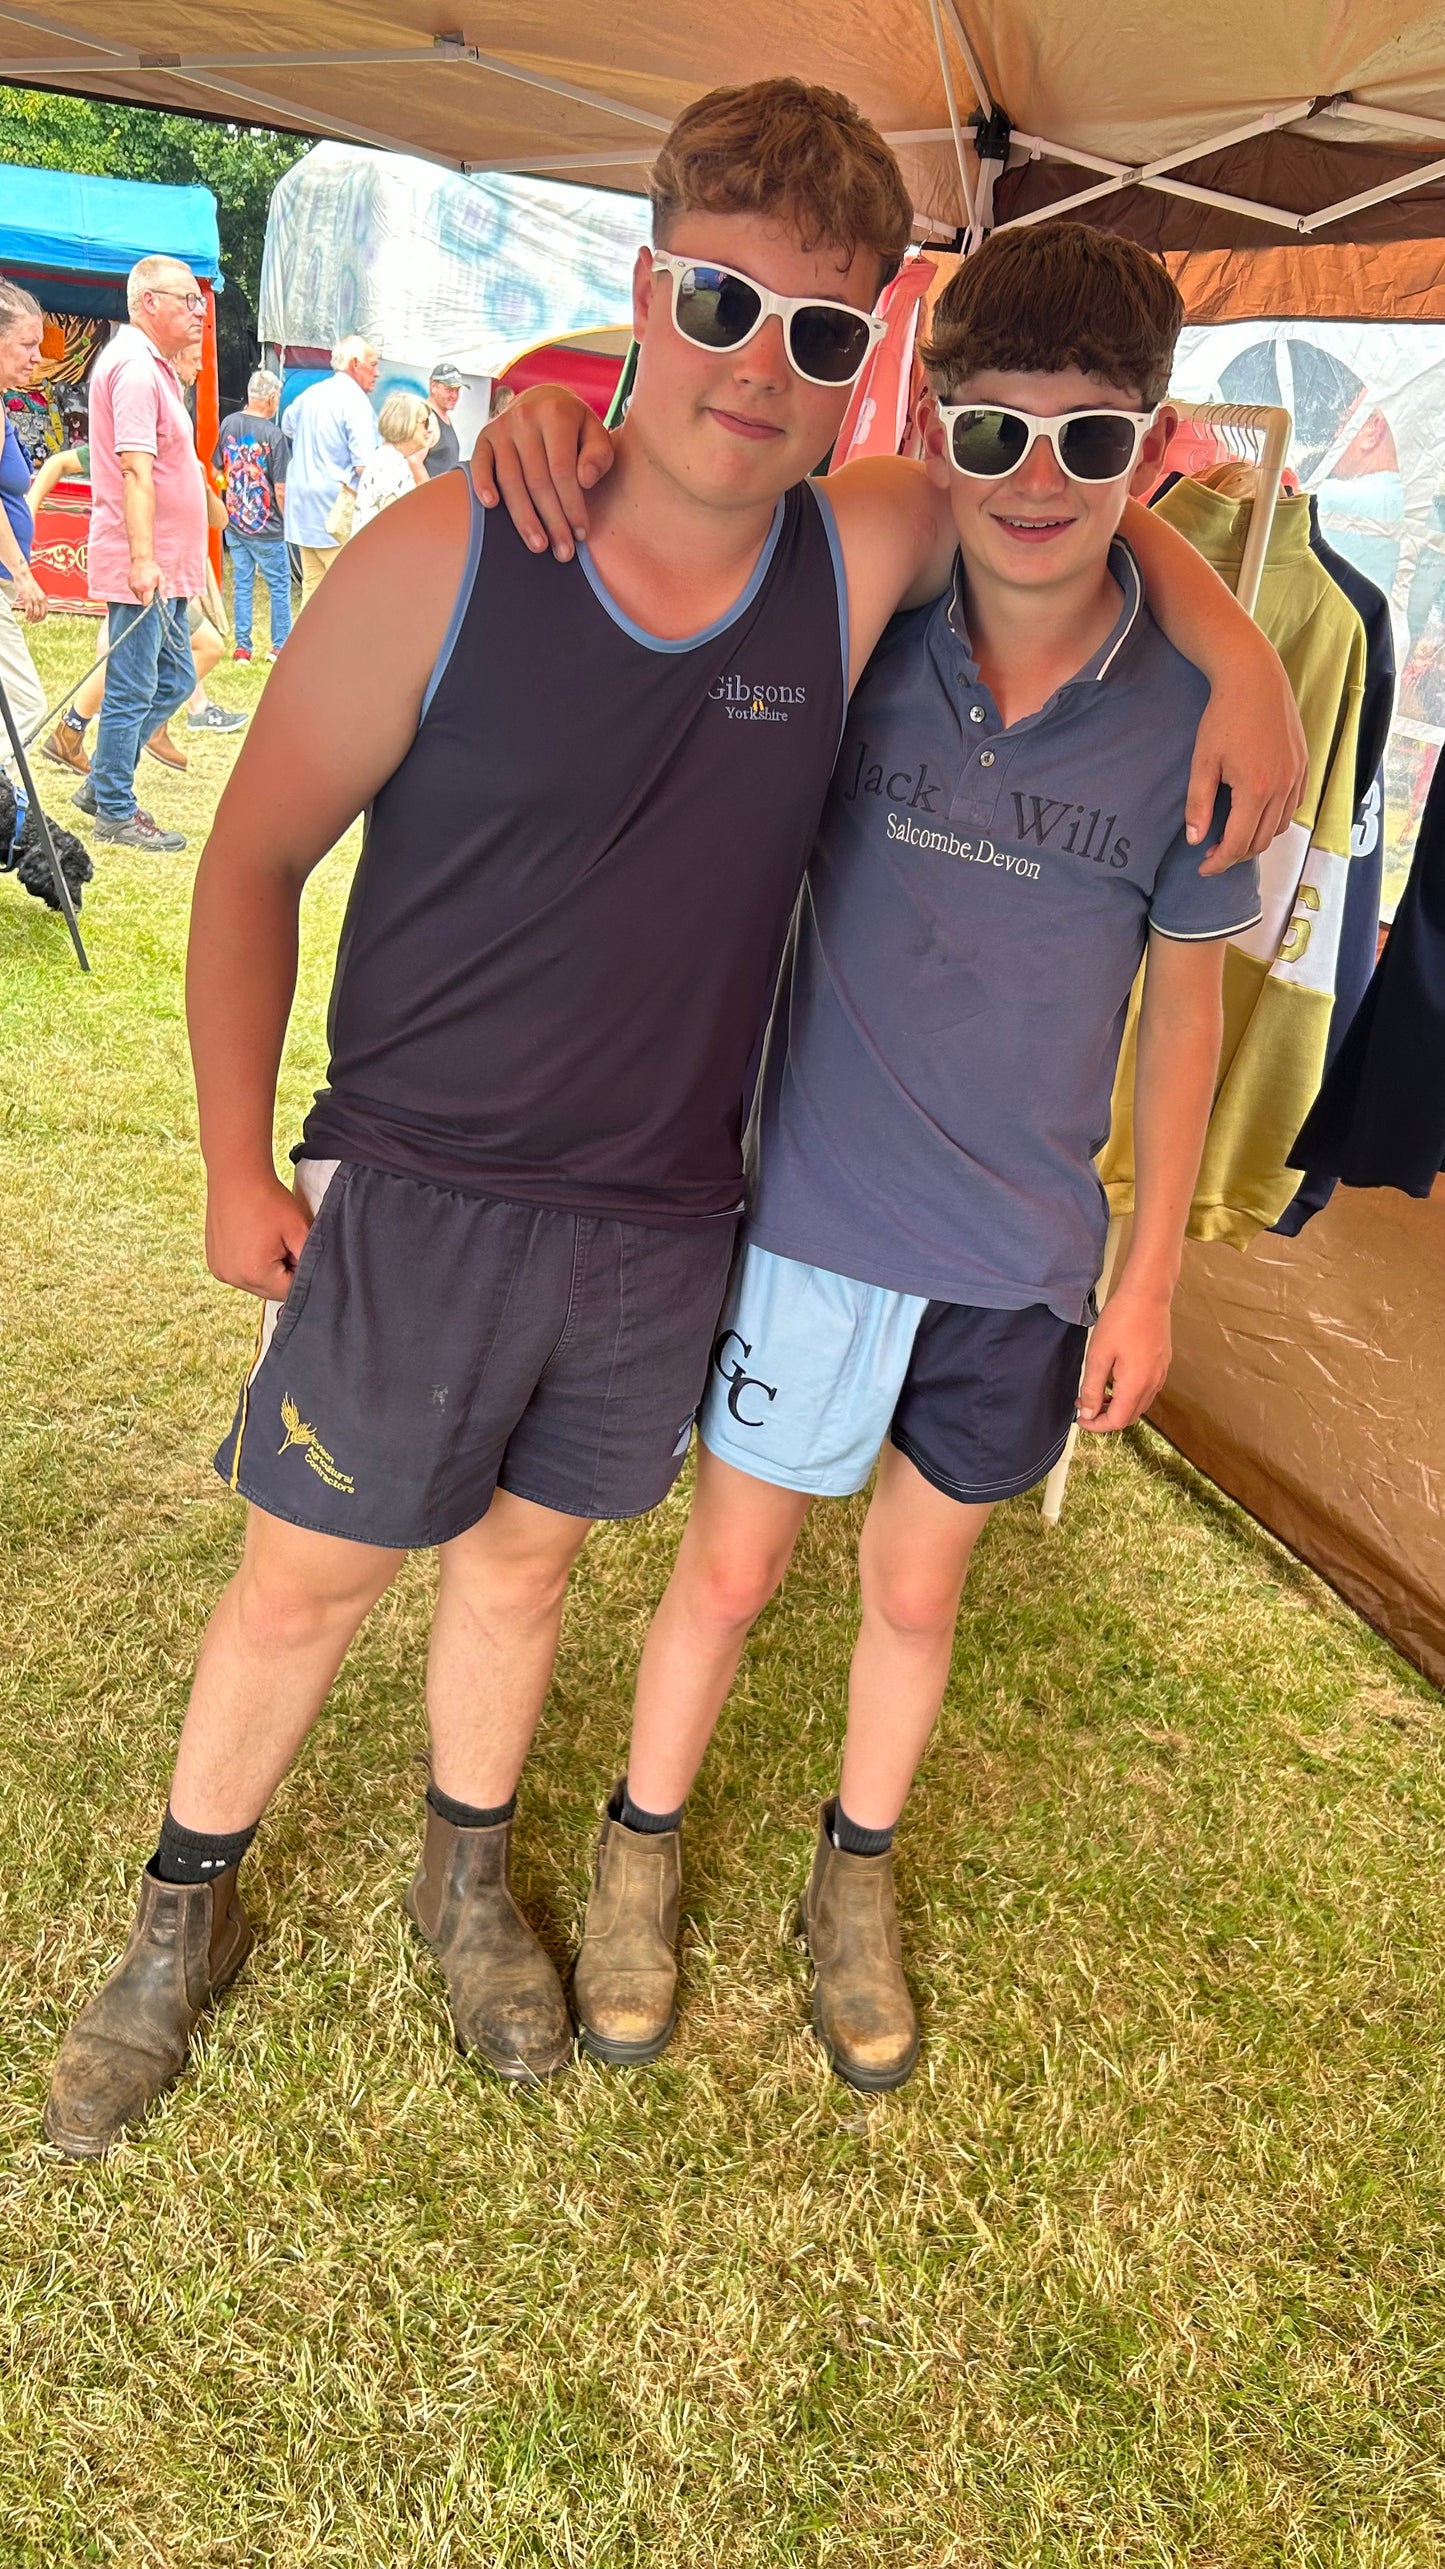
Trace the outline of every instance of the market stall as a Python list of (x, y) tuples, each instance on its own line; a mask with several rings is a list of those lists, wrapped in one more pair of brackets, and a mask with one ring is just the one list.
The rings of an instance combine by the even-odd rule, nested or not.
[[(202, 363), (196, 387), (197, 449), (209, 457), (219, 425), (215, 298), (221, 279), (215, 200), (207, 188), (161, 185), (20, 167), (0, 167), (0, 271), (27, 287), (45, 308), (44, 376), (32, 392), (9, 395), (7, 404), (33, 464), (84, 439), (83, 383), (112, 326), (126, 318), (125, 280), (135, 261), (149, 253), (168, 252), (191, 266), (206, 298)], [(89, 514), (89, 484), (73, 480), (60, 482), (38, 516), (32, 566), (55, 605), (82, 611), (88, 608), (85, 572)]]

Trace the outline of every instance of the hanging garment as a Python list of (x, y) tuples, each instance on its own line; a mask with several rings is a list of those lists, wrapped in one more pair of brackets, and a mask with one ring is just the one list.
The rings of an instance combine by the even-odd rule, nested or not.
[(1387, 1186), (1416, 1197), (1428, 1196), (1445, 1163), (1445, 757), (1437, 760), (1408, 878), (1383, 955), (1291, 1155), (1294, 1163), (1357, 1187)]
[[(1318, 506), (1311, 496), (1311, 545), (1316, 557), (1360, 614), (1365, 633), (1366, 669), (1356, 766), (1356, 801), (1352, 845), (1335, 978), (1335, 998), (1326, 1050), (1325, 1077), (1338, 1054), (1375, 969), (1384, 860), (1384, 763), (1395, 698), (1396, 672), (1394, 639), (1388, 598), (1364, 572), (1327, 542), (1320, 530)], [(1335, 1177), (1308, 1167), (1297, 1192), (1274, 1228), (1286, 1236), (1296, 1236), (1334, 1193)], [(1291, 1165), (1302, 1165), (1292, 1153)]]
[[(1300, 1184), (1287, 1158), (1323, 1071), (1351, 855), (1359, 726), (1366, 657), (1361, 617), (1311, 552), (1309, 502), (1304, 495), (1279, 499), (1255, 613), (1289, 673), (1304, 728), (1311, 767), (1299, 813), (1260, 858), (1261, 922), (1227, 943), (1224, 974), (1224, 1033), (1215, 1099), (1188, 1225), (1188, 1236), (1245, 1247), (1260, 1229), (1274, 1225)], [(1234, 589), (1238, 583), (1250, 506), (1183, 479), (1155, 505), (1193, 543)], [(1113, 1094), (1111, 1134), (1097, 1165), (1114, 1215), (1132, 1212), (1134, 1204), (1133, 1104), (1138, 996), (1136, 991)]]

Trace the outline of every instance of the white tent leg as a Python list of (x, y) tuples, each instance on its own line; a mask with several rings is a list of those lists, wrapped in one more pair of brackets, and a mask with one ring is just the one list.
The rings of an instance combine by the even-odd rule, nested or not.
[[(1080, 1432), (1076, 1421), (1071, 1427), (1063, 1453), (1047, 1477), (1041, 1509), (1041, 1519), (1046, 1526), (1056, 1527), (1060, 1520), (1070, 1469)], [(1114, 1217), (1110, 1220), (1096, 1292), (1101, 1305), (1108, 1296), (1128, 1217)]]

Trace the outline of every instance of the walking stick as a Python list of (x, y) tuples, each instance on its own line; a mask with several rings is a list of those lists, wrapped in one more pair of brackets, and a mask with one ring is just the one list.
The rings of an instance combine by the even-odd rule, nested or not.
[(90, 968), (70, 890), (52, 839), (48, 818), (42, 806), (7, 692), (0, 678), (0, 711), (27, 797), (30, 812), (34, 815), (41, 842), (80, 968), (88, 973)]

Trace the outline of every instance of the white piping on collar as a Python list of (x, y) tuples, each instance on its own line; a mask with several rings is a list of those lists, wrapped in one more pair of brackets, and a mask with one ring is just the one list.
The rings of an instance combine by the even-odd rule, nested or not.
[[(1123, 554), (1130, 581), (1130, 593), (1126, 595), (1123, 619), (1112, 647), (1094, 674), (1096, 683), (1105, 676), (1134, 628), (1144, 601), (1142, 578), (1132, 552), (1123, 539), (1116, 537), (1111, 553), (1116, 549)], [(960, 602), (960, 591), (963, 566), (961, 554), (956, 556), (946, 616), (949, 629), (968, 652), (973, 665), (977, 666), (970, 639), (955, 621), (955, 610)]]
[(1136, 623), (1143, 601), (1142, 579), (1134, 556), (1126, 544), (1119, 540), (1119, 546), (1127, 563), (1132, 584), (1132, 595), (1126, 601), (1125, 616), (1116, 640), (1095, 674), (1097, 682), (1105, 676)]

